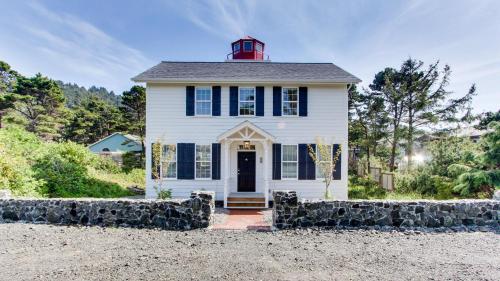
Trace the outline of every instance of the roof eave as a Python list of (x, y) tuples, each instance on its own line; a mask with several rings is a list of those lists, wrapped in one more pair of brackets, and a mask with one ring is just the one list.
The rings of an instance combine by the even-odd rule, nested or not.
[(236, 82), (243, 83), (285, 83), (308, 84), (356, 84), (362, 82), (359, 78), (355, 78), (342, 80), (316, 79), (317, 80), (299, 80), (277, 79), (270, 80), (266, 79), (240, 79), (236, 78), (226, 79), (197, 79), (165, 78), (145, 78), (135, 77), (130, 80), (135, 82), (142, 83), (203, 83), (232, 83)]

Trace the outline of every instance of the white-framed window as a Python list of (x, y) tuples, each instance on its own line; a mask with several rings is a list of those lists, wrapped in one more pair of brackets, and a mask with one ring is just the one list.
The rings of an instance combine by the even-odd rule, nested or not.
[(253, 41), (243, 41), (243, 48), (244, 52), (252, 52), (253, 50)]
[(175, 144), (173, 145), (164, 145), (162, 151), (161, 165), (162, 171), (162, 177), (166, 179), (176, 179), (177, 177), (177, 161), (176, 146)]
[(263, 49), (263, 48), (262, 44), (257, 42), (255, 47), (257, 52), (260, 53), (262, 53)]
[(298, 175), (298, 146), (296, 145), (282, 145), (282, 178), (285, 179), (297, 179)]
[(211, 177), (211, 145), (196, 145), (196, 152), (195, 156), (196, 166), (196, 179), (210, 179)]
[(316, 155), (318, 159), (318, 161), (316, 169), (316, 178), (319, 179), (323, 179), (324, 177), (323, 170), (319, 168), (321, 168), (321, 166), (325, 166), (330, 164), (332, 161), (332, 145), (327, 145), (327, 148), (329, 153), (328, 158), (324, 159), (319, 151), (319, 149), (317, 145), (316, 148)]
[(240, 87), (239, 90), (239, 115), (242, 116), (255, 116), (255, 88), (249, 87)]
[(234, 44), (233, 45), (233, 52), (235, 53), (239, 53), (240, 51), (240, 44), (239, 42)]
[(211, 87), (196, 87), (195, 92), (195, 115), (200, 116), (209, 116), (211, 115), (212, 105), (212, 91)]
[(298, 98), (299, 94), (298, 92), (298, 88), (294, 87), (285, 87), (283, 88), (282, 89), (282, 115), (285, 116), (297, 116), (298, 114)]

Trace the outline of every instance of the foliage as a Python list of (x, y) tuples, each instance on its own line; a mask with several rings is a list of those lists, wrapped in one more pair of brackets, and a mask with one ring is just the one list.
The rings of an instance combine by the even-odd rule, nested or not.
[(481, 143), (484, 152), (481, 156), (481, 160), (482, 164), (486, 166), (490, 169), (500, 169), (500, 122), (493, 121), (488, 125), (493, 131), (488, 133), (484, 135)]
[(76, 84), (72, 83), (65, 83), (61, 81), (56, 81), (56, 82), (62, 90), (66, 99), (66, 104), (69, 108), (73, 108), (79, 106), (85, 101), (93, 99), (97, 99), (102, 100), (111, 105), (116, 107), (120, 105), (122, 99), (112, 91), (108, 91), (106, 88), (93, 86), (87, 89)]
[(476, 196), (482, 198), (491, 198), (493, 191), (493, 186), (500, 187), (500, 171), (496, 170), (488, 171), (478, 170), (474, 170), (462, 174), (458, 177), (457, 182), (458, 184), (452, 189), (458, 193), (462, 196), (467, 197)]
[(430, 143), (427, 147), (431, 157), (429, 162), (430, 170), (430, 174), (433, 174), (443, 176), (452, 177), (449, 172), (449, 166), (453, 164), (458, 164), (472, 166), (477, 162), (477, 158), (480, 153), (480, 147), (469, 139), (464, 137), (458, 137), (452, 136), (439, 139)]
[(133, 169), (144, 169), (144, 162), (142, 157), (135, 152), (129, 151), (131, 152), (127, 152), (122, 155), (122, 168), (125, 172), (129, 172)]
[(62, 126), (64, 122), (64, 112), (65, 114), (64, 103), (65, 99), (63, 94), (56, 82), (38, 73), (34, 77), (28, 78), (21, 76), (17, 77), (17, 82), (14, 89), (15, 102), (13, 108), (19, 114), (27, 121), (26, 129), (40, 136), (45, 139), (53, 139), (59, 137), (59, 130)]
[(12, 92), (18, 75), (15, 71), (11, 69), (10, 65), (5, 62), (0, 61), (0, 129), (2, 126), (2, 118), (6, 111), (14, 106), (15, 97)]
[(124, 128), (122, 117), (120, 112), (116, 106), (111, 105), (103, 100), (98, 98), (83, 100), (80, 105), (76, 106), (71, 112), (68, 123), (64, 130), (64, 139), (84, 144), (91, 144)]
[(500, 110), (499, 110), (495, 112), (487, 112), (483, 114), (482, 115), (479, 120), (479, 123), (474, 127), (481, 130), (485, 130), (487, 129), (489, 124), (494, 121), (499, 122), (500, 122)]
[[(125, 123), (127, 124), (127, 128), (130, 133), (137, 135), (143, 140), (145, 135), (146, 102), (146, 89), (141, 86), (135, 85), (128, 91), (123, 92), (122, 99), (122, 105), (119, 107), (123, 115)], [(142, 143), (143, 149), (144, 153), (144, 143)]]
[[(10, 189), (15, 196), (56, 197), (119, 197), (131, 194), (122, 185), (108, 181), (104, 174), (110, 175), (115, 168), (90, 152), (86, 147), (71, 142), (53, 143), (42, 142), (35, 134), (28, 132), (21, 128), (12, 126), (0, 129), (0, 188)], [(98, 178), (90, 174), (89, 170), (99, 171), (104, 177)], [(137, 171), (130, 177), (137, 181)]]
[(386, 191), (378, 185), (379, 184), (368, 177), (349, 176), (349, 184), (348, 194), (348, 198), (353, 199), (382, 199), (386, 197)]
[(332, 155), (332, 145), (328, 144), (325, 144), (321, 138), (317, 137), (316, 140), (316, 151), (310, 144), (308, 147), (309, 154), (319, 170), (325, 184), (325, 192), (324, 196), (326, 200), (331, 198), (329, 187), (333, 179), (333, 174), (336, 170), (335, 167), (338, 160), (341, 154), (341, 147), (339, 147), (334, 155)]
[(168, 199), (172, 197), (172, 190), (170, 189), (166, 190), (160, 190), (158, 194), (158, 199)]
[(134, 169), (127, 172), (120, 171), (116, 172), (111, 172), (97, 169), (93, 168), (89, 168), (89, 175), (93, 178), (97, 179), (111, 183), (117, 184), (124, 188), (134, 186), (144, 189), (145, 187), (145, 169)]
[(396, 193), (405, 194), (415, 193), (424, 195), (425, 196), (431, 196), (437, 199), (450, 199), (454, 197), (453, 192), (453, 181), (449, 178), (432, 174), (429, 166), (422, 166), (410, 172), (404, 173), (396, 173), (395, 180), (395, 189)]

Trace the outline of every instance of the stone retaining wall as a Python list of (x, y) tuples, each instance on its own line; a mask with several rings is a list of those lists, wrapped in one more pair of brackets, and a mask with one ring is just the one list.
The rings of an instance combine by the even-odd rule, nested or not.
[(341, 201), (299, 201), (295, 191), (274, 191), (273, 224), (277, 229), (284, 229), (306, 227), (347, 227), (384, 226), (405, 228), (410, 227), (421, 227), (432, 228), (441, 227), (486, 226), (498, 228), (500, 215), (500, 201), (488, 200), (419, 201), (387, 201), (365, 200)]
[(41, 223), (65, 225), (77, 225), (124, 226), (143, 228), (158, 228), (172, 230), (184, 230), (208, 227), (212, 220), (215, 207), (214, 202), (215, 192), (201, 191), (192, 192), (190, 199), (168, 200), (126, 200), (118, 199), (112, 200), (88, 199), (0, 199), (0, 223), (16, 222)]

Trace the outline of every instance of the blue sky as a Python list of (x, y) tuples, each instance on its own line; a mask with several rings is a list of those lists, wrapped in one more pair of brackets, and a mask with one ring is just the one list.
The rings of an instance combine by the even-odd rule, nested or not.
[(162, 60), (199, 61), (223, 61), (230, 50), (229, 43), (247, 34), (266, 42), (266, 50), (272, 61), (333, 62), (361, 78), (363, 87), (371, 82), (375, 73), (388, 66), (397, 68), (403, 60), (411, 56), (428, 64), (438, 59), (444, 64), (449, 64), (453, 72), (449, 88), (456, 96), (465, 94), (472, 83), (477, 83), (478, 96), (474, 102), (475, 112), (498, 110), (500, 101), (500, 0), (467, 1), (449, 0), (394, 1), (390, 0), (344, 1), (139, 1), (103, 1), (99, 0), (73, 1), (14, 1), (0, 0), (3, 14), (0, 18), (0, 60), (6, 61), (23, 74), (30, 75), (39, 72), (52, 78), (87, 86), (102, 86), (119, 93), (133, 85), (130, 78)]

